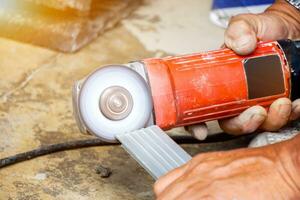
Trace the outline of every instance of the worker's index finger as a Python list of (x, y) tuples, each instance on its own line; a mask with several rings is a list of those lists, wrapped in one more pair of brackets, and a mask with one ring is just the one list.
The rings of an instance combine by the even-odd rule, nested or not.
[(219, 120), (219, 124), (222, 129), (226, 132), (235, 135), (242, 135), (240, 134), (250, 133), (256, 130), (264, 122), (267, 117), (267, 113), (265, 109), (263, 107), (259, 106), (252, 106), (237, 116), (232, 118), (228, 118), (221, 120)]
[(185, 167), (187, 165), (185, 165), (183, 166), (182, 166), (173, 170), (167, 174), (163, 176), (156, 181), (154, 185), (154, 191), (156, 195), (157, 196), (162, 193), (165, 189), (177, 179), (183, 175), (185, 171)]

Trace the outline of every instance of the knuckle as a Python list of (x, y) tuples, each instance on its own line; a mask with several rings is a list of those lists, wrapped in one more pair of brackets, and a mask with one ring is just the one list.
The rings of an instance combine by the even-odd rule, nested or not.
[(196, 165), (191, 171), (191, 174), (198, 174), (199, 172), (200, 171), (204, 169), (205, 168), (205, 164), (200, 164)]
[(183, 177), (187, 178), (189, 177), (193, 177), (198, 174), (205, 170), (206, 168), (207, 170), (207, 166), (206, 162), (200, 162), (195, 160), (195, 161), (189, 163), (189, 164), (186, 169), (186, 173), (184, 173)]
[(187, 186), (185, 192), (186, 195), (189, 196), (189, 194), (196, 194), (194, 193), (200, 189), (198, 187), (197, 189), (197, 184), (195, 185), (196, 184), (191, 184)]
[(241, 21), (245, 22), (250, 18), (256, 17), (256, 15), (254, 14), (249, 13), (247, 14), (238, 14), (232, 17), (231, 16), (230, 22), (237, 22)]
[(248, 29), (250, 28), (248, 27), (250, 27), (248, 22), (245, 20), (240, 20), (235, 22), (236, 26), (239, 26), (240, 29), (245, 29), (243, 30)]
[(196, 165), (197, 167), (197, 165), (199, 161), (198, 162), (199, 157), (198, 156), (194, 158), (193, 158), (187, 163), (185, 169), (187, 170), (185, 171), (189, 171), (192, 170)]
[[(236, 18), (238, 19), (233, 19), (231, 23), (230, 21), (229, 28), (229, 29), (236, 30), (237, 27), (239, 30), (243, 30), (247, 29), (246, 30), (250, 28), (250, 25), (249, 24), (245, 19), (241, 18)], [(237, 32), (236, 31), (232, 31), (231, 33), (233, 34)], [(230, 30), (228, 31), (230, 32)]]

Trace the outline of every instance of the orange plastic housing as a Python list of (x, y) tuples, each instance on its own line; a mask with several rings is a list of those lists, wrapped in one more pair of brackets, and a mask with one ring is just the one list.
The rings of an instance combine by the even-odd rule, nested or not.
[[(236, 55), (231, 49), (224, 49), (182, 56), (168, 57), (161, 59), (154, 58), (143, 60), (147, 71), (154, 104), (154, 110), (155, 124), (164, 129), (169, 129), (174, 127), (188, 125), (237, 115), (251, 106), (256, 105), (260, 105), (267, 108), (276, 99), (280, 97), (289, 97), (290, 93), (290, 70), (284, 54), (277, 42), (267, 42), (265, 43), (259, 43), (255, 52), (247, 56), (242, 56)], [(244, 65), (245, 60), (252, 58), (265, 57), (263, 56), (276, 55), (279, 57), (281, 66), (284, 86), (284, 90), (279, 94), (249, 99), (248, 85)]]

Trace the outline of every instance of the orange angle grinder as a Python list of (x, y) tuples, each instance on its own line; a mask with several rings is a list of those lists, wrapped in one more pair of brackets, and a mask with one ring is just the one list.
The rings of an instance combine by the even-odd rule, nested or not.
[(92, 133), (105, 141), (116, 142), (116, 134), (138, 130), (152, 125), (156, 125), (165, 130), (180, 126), (184, 126), (234, 116), (254, 105), (260, 105), (267, 108), (274, 100), (283, 97), (289, 97), (293, 99), (300, 97), (300, 41), (283, 40), (279, 41), (265, 42), (258, 43), (257, 48), (252, 54), (245, 56), (236, 55), (232, 50), (226, 48), (218, 50), (181, 56), (174, 56), (163, 58), (152, 58), (121, 65), (111, 65), (99, 68), (82, 80), (78, 81), (74, 86), (73, 93), (73, 100), (76, 119), (81, 131)]

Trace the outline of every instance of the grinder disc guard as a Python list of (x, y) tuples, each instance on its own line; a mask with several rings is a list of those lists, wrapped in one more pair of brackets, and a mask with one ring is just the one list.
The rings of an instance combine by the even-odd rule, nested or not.
[(92, 133), (104, 140), (110, 142), (116, 142), (115, 134), (118, 134), (140, 129), (146, 126), (151, 116), (153, 105), (149, 87), (144, 79), (135, 71), (125, 66), (119, 65), (112, 65), (97, 69), (97, 70), (89, 75), (82, 83), (77, 95), (77, 103), (76, 101), (77, 111), (76, 116), (79, 122), (86, 128), (88, 132)]

